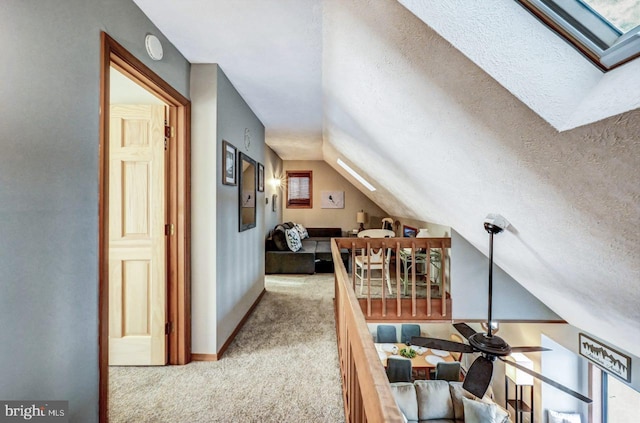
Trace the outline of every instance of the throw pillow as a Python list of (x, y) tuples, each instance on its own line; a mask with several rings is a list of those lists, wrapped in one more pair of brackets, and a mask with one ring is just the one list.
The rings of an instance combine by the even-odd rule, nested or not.
[(502, 416), (498, 417), (496, 413), (497, 408), (496, 404), (491, 404), (480, 401), (469, 399), (465, 397), (462, 398), (465, 418), (464, 419), (464, 423), (501, 423), (504, 419)]
[(418, 420), (451, 420), (455, 419), (453, 405), (449, 389), (449, 382), (442, 380), (418, 380), (414, 382), (416, 389), (416, 394), (419, 406), (418, 415)]
[(300, 238), (303, 239), (308, 238), (309, 236), (307, 229), (301, 224), (296, 223), (294, 226), (298, 231), (300, 235)]
[(295, 252), (301, 249), (302, 245), (299, 233), (296, 229), (286, 229), (285, 234), (286, 232), (286, 238), (287, 244), (290, 250), (294, 252)]
[(391, 391), (398, 406), (404, 417), (408, 420), (417, 421), (418, 419), (418, 404), (416, 400), (416, 390), (413, 383), (405, 382), (397, 382), (395, 383), (390, 383)]
[(559, 412), (548, 410), (549, 423), (581, 423), (581, 418), (580, 414), (576, 413), (567, 413)]
[(284, 251), (289, 250), (289, 247), (287, 243), (285, 229), (281, 225), (275, 226), (272, 236), (272, 240), (277, 250)]
[(471, 394), (462, 387), (463, 382), (450, 382), (449, 387), (454, 409), (454, 415), (457, 420), (464, 420), (464, 411), (462, 398), (475, 399), (475, 396)]

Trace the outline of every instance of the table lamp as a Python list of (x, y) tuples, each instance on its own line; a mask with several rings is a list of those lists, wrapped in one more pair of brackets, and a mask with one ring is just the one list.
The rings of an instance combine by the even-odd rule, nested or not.
[(359, 212), (357, 212), (356, 220), (360, 225), (358, 231), (359, 232), (364, 230), (364, 224), (366, 221), (366, 213), (362, 210)]

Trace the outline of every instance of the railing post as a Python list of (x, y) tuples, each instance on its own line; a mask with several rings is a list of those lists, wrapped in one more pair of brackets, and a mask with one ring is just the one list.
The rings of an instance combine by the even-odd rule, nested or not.
[(411, 242), (411, 259), (412, 267), (411, 265), (412, 270), (411, 274), (412, 282), (412, 289), (411, 304), (412, 316), (416, 316), (417, 312), (416, 285), (416, 267), (417, 269), (416, 260), (416, 246), (415, 242)]
[(447, 315), (446, 299), (447, 295), (445, 274), (446, 276), (445, 268), (447, 261), (446, 250), (443, 241), (441, 247), (441, 261), (440, 265), (441, 281), (442, 291), (441, 295), (442, 313), (442, 317), (448, 316)]
[(371, 316), (372, 312), (371, 297), (371, 265), (370, 261), (371, 250), (371, 246), (370, 242), (367, 242), (366, 250), (367, 268), (367, 316)]
[(401, 284), (401, 276), (400, 261), (401, 263), (400, 254), (400, 243), (396, 241), (396, 248), (395, 252), (396, 260), (396, 302), (397, 316), (400, 317), (402, 312), (401, 307), (401, 290), (400, 292)]

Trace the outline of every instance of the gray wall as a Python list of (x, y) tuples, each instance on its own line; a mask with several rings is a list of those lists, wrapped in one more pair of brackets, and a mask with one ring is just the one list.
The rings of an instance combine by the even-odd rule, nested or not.
[[(257, 192), (256, 203), (256, 227), (239, 233), (238, 206), (238, 187), (222, 185), (222, 161), (217, 159), (217, 204), (216, 208), (217, 222), (216, 259), (219, 264), (216, 271), (217, 349), (220, 349), (230, 336), (264, 287), (264, 272), (265, 192)], [(217, 151), (221, 151), (223, 138), (238, 148), (238, 156), (241, 151), (260, 163), (265, 164), (265, 133), (264, 126), (241, 97), (219, 66), (217, 76)], [(251, 141), (249, 148), (244, 147), (245, 128), (250, 129)]]
[[(0, 126), (0, 272), (0, 398), (20, 400), (45, 399), (70, 401), (70, 422), (92, 422), (98, 419), (98, 148), (100, 31), (104, 30), (184, 95), (188, 95), (189, 65), (130, 0), (67, 0), (63, 1), (3, 0), (0, 4), (0, 50), (3, 54), (0, 76), (0, 102), (2, 106)], [(158, 64), (146, 58), (143, 41), (146, 33), (155, 33), (163, 42), (166, 58)]]
[[(451, 267), (451, 275), (452, 315), (454, 319), (487, 319), (488, 277), (489, 262), (487, 257), (456, 232), (452, 230)], [(533, 320), (546, 321), (563, 320), (501, 269), (494, 264), (493, 277), (493, 318), (499, 320), (516, 320), (520, 321)], [(494, 239), (494, 256), (500, 254), (500, 242), (498, 234)], [(489, 242), (489, 237), (487, 233), (487, 246)]]

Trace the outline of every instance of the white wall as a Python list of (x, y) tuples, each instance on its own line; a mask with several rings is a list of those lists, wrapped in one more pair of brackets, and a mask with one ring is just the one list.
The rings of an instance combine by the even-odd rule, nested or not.
[(444, 2), (426, 2), (419, 0), (398, 0), (405, 6), (463, 53), (544, 119), (560, 131), (567, 130), (638, 108), (640, 101), (638, 94), (640, 83), (640, 60), (632, 61), (606, 74), (579, 53), (575, 48), (536, 19), (516, 2), (498, 2), (488, 8), (480, 3), (470, 3), (464, 0), (456, 0)]
[[(488, 316), (488, 282), (489, 262), (488, 258), (474, 247), (456, 231), (452, 231), (451, 264), (451, 281), (452, 313), (453, 319), (477, 319), (486, 320)], [(561, 321), (561, 318), (519, 284), (494, 263), (493, 274), (493, 300), (492, 315), (495, 320), (538, 321)], [(494, 255), (499, 255), (505, 247), (499, 243), (502, 234), (494, 235)], [(487, 233), (485, 242), (489, 243), (489, 234)]]
[(191, 137), (191, 203), (192, 217), (191, 221), (192, 281), (192, 354), (213, 354), (217, 353), (216, 285), (217, 259), (215, 261), (217, 225), (217, 198), (218, 184), (212, 182), (218, 179), (219, 167), (211, 164), (218, 162), (220, 155), (216, 140), (217, 128), (217, 80), (218, 66), (214, 64), (199, 64), (191, 67), (192, 132)]
[[(256, 206), (256, 227), (239, 233), (238, 202), (238, 186), (222, 185), (222, 169), (221, 152), (223, 139), (235, 146), (238, 154), (242, 151), (258, 162), (265, 164), (264, 127), (233, 86), (217, 64), (198, 64), (192, 66), (192, 252), (192, 352), (198, 354), (217, 354), (236, 328), (264, 288), (264, 234), (265, 212), (265, 193), (257, 191)], [(247, 127), (252, 135), (249, 148), (245, 148), (244, 137)]]

